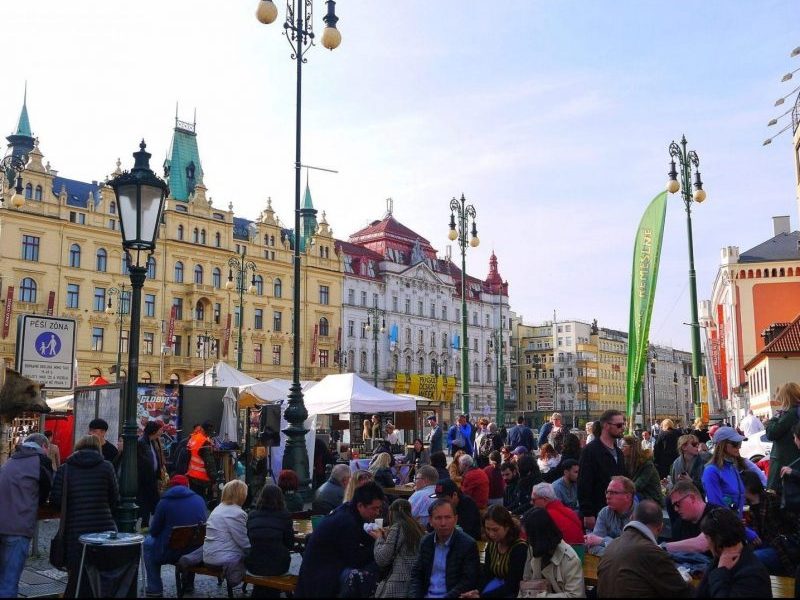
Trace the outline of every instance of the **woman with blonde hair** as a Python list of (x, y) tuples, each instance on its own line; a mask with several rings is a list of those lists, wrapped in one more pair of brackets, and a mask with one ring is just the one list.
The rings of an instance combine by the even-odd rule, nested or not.
[(664, 500), (660, 478), (652, 459), (652, 452), (641, 448), (639, 439), (634, 435), (624, 436), (621, 447), (625, 460), (625, 466), (628, 476), (634, 483), (636, 494), (640, 501), (647, 499), (653, 500), (663, 506)]
[(678, 440), (683, 432), (676, 428), (672, 420), (667, 418), (661, 422), (661, 430), (654, 445), (654, 462), (659, 474), (662, 479), (668, 476), (671, 466), (679, 454), (678, 447)]
[(393, 474), (390, 467), (391, 461), (391, 455), (385, 452), (382, 452), (374, 457), (369, 467), (369, 471), (373, 474), (373, 480), (383, 487), (394, 487), (395, 483)]
[(768, 482), (768, 488), (781, 492), (781, 478), (780, 473), (783, 467), (788, 465), (800, 457), (800, 450), (794, 444), (792, 431), (794, 427), (800, 420), (800, 385), (794, 382), (790, 382), (780, 387), (776, 395), (774, 403), (778, 405), (775, 414), (767, 423), (765, 428), (767, 439), (773, 442), (770, 454), (770, 462)]
[(235, 478), (224, 485), (222, 490), (221, 501), (208, 517), (205, 541), (202, 546), (204, 564), (222, 567), (230, 589), (242, 582), (246, 571), (244, 560), (251, 547), (247, 529), (247, 514), (242, 508), (247, 497), (248, 489), (247, 484)]
[(353, 473), (349, 480), (344, 492), (343, 502), (348, 502), (352, 501), (353, 495), (356, 489), (368, 482), (375, 480), (372, 471), (362, 469)]
[(703, 496), (705, 495), (702, 480), (703, 471), (706, 463), (710, 458), (712, 454), (702, 451), (700, 442), (696, 435), (692, 434), (684, 434), (678, 440), (678, 446), (680, 454), (674, 461), (670, 471), (670, 477), (672, 486), (681, 481), (691, 481), (698, 489)]
[(419, 551), (420, 541), (426, 532), (412, 515), (410, 502), (405, 499), (397, 499), (389, 507), (387, 529), (380, 529), (369, 533), (375, 538), (374, 551), (375, 562), (383, 569), (388, 569), (388, 573), (379, 583), (375, 594), (375, 598), (407, 598), (411, 579), (411, 571)]
[(371, 438), (372, 428), (371, 421), (368, 419), (364, 419), (363, 424), (362, 437), (364, 441)]

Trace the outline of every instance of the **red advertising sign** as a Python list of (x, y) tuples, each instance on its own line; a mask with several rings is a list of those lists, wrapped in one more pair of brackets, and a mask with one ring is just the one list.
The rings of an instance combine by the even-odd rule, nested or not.
[(229, 343), (231, 331), (231, 316), (230, 312), (227, 316), (227, 321), (226, 326), (224, 331), (223, 346), (223, 355), (227, 357), (228, 355)]
[(3, 324), (3, 333), (2, 337), (5, 339), (9, 332), (11, 318), (12, 314), (13, 304), (13, 300), (14, 286), (8, 286), (7, 296)]
[(55, 293), (54, 291), (50, 291), (49, 293), (47, 311), (47, 316), (53, 316), (55, 297)]
[(177, 310), (177, 306), (173, 304), (171, 308), (170, 316), (167, 333), (167, 338), (166, 343), (168, 347), (172, 348), (174, 342), (175, 322)]
[(311, 354), (310, 361), (313, 365), (316, 361), (317, 348), (318, 340), (318, 324), (314, 324), (314, 331), (312, 341)]

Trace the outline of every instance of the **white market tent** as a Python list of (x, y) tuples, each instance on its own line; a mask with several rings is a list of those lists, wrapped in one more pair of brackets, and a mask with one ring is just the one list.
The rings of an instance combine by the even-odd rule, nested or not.
[(73, 410), (74, 402), (74, 395), (72, 394), (62, 396), (53, 398), (48, 398), (46, 402), (53, 412), (65, 412)]
[(249, 384), (254, 384), (260, 381), (232, 367), (223, 361), (219, 361), (215, 365), (184, 383), (185, 386), (204, 386), (204, 374), (205, 376), (205, 386), (230, 387), (238, 387)]
[[(278, 378), (251, 384), (243, 385), (239, 387), (239, 396), (240, 400), (250, 397), (256, 402), (261, 403), (269, 403), (282, 401), (288, 397), (292, 381)], [(304, 393), (318, 383), (314, 381), (301, 380), (301, 387)]]
[(416, 402), (411, 398), (404, 397), (381, 390), (373, 386), (353, 373), (328, 375), (306, 393), (304, 399), (309, 415), (328, 414), (394, 412), (412, 411), (416, 410)]

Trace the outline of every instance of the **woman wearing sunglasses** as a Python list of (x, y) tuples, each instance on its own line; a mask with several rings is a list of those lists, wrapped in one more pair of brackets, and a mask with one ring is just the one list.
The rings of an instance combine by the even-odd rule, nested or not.
[(714, 449), (711, 461), (705, 466), (702, 477), (702, 482), (708, 502), (732, 509), (742, 518), (745, 495), (745, 489), (740, 473), (748, 468), (744, 460), (740, 455), (741, 442), (744, 438), (736, 432), (733, 428), (725, 426), (718, 429), (713, 436)]
[(690, 481), (700, 490), (701, 494), (705, 495), (702, 481), (702, 477), (705, 465), (711, 457), (711, 453), (703, 452), (700, 447), (700, 442), (696, 435), (692, 434), (684, 434), (678, 440), (679, 457), (673, 462), (670, 471), (670, 483), (673, 487), (678, 481)]

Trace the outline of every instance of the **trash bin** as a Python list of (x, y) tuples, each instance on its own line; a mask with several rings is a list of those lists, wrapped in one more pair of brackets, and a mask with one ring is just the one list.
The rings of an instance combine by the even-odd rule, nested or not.
[(91, 588), (92, 596), (96, 598), (136, 598), (138, 594), (138, 575), (141, 558), (141, 553), (144, 536), (139, 534), (108, 532), (81, 535), (79, 540), (83, 547), (78, 576), (77, 590), (81, 590), (81, 580), (85, 578)]

